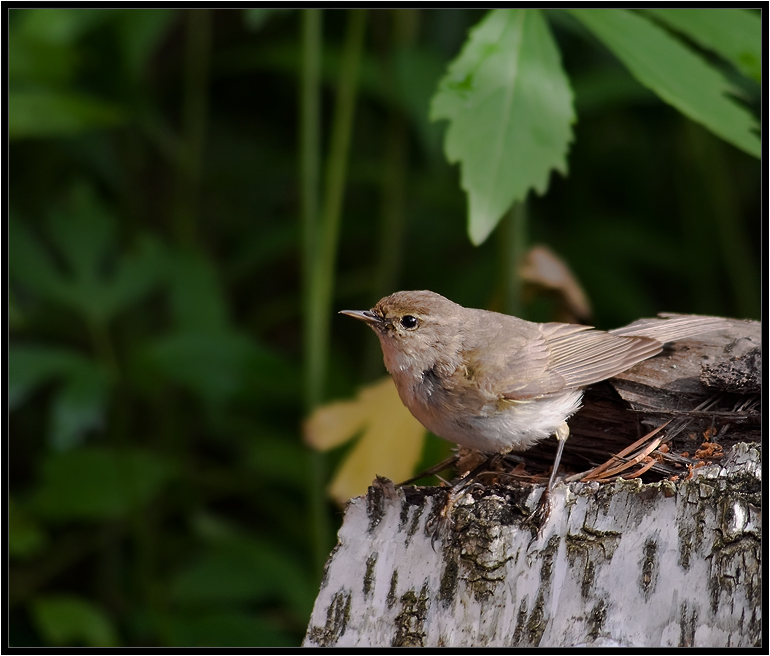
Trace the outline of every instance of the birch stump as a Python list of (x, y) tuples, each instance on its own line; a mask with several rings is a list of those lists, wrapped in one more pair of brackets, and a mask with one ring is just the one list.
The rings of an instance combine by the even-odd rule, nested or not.
[[(496, 484), (472, 488), (452, 509), (447, 522), (439, 522), (448, 492), (440, 487), (397, 487), (378, 477), (366, 496), (350, 500), (335, 548), (329, 558), (304, 642), (305, 646), (368, 647), (402, 646), (451, 647), (529, 647), (618, 646), (641, 647), (761, 647), (761, 445), (738, 441), (711, 463), (695, 469), (680, 464), (693, 461), (672, 452), (641, 478), (557, 484), (552, 493), (550, 517), (539, 532), (527, 519), (536, 506), (544, 486)], [(691, 441), (693, 426), (707, 438), (721, 435), (723, 445), (731, 433), (758, 441), (759, 393), (759, 325), (755, 322), (734, 322), (733, 329), (707, 342), (688, 342), (654, 361), (655, 375), (643, 363), (626, 375), (615, 398), (600, 392), (594, 405), (618, 427), (619, 405), (633, 426), (673, 412)], [(598, 464), (597, 457), (579, 449), (573, 457)], [(668, 476), (673, 467), (681, 467), (682, 476)]]

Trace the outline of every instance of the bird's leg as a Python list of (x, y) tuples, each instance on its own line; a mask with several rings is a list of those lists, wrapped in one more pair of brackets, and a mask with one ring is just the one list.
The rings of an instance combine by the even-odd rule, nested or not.
[(569, 435), (569, 428), (568, 423), (564, 422), (558, 426), (555, 432), (555, 436), (558, 442), (557, 452), (556, 454), (552, 471), (548, 484), (547, 489), (549, 493), (553, 486), (560, 462), (564, 446), (565, 443)]
[(564, 446), (569, 434), (569, 428), (568, 423), (564, 422), (557, 427), (555, 432), (555, 436), (558, 442), (557, 450), (551, 475), (547, 487), (543, 492), (534, 511), (528, 520), (536, 526), (539, 534), (549, 517), (551, 510), (550, 497), (550, 493), (554, 483), (560, 462)]

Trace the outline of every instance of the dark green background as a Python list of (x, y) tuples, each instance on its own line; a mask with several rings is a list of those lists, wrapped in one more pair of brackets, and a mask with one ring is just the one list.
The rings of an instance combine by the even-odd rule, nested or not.
[[(9, 18), (10, 344), (9, 365), (10, 607), (11, 645), (101, 644), (182, 646), (295, 645), (301, 641), (320, 577), (314, 563), (307, 499), (313, 490), (300, 431), (304, 411), (302, 384), (301, 248), (298, 167), (300, 12), (260, 10), (13, 10)], [(760, 318), (760, 163), (692, 123), (637, 84), (617, 62), (559, 13), (548, 14), (574, 89), (577, 119), (567, 178), (554, 174), (546, 197), (529, 197), (526, 240), (549, 245), (571, 266), (594, 306), (594, 324), (607, 329), (662, 310)], [(399, 289), (430, 289), (475, 307), (500, 307), (507, 258), (503, 229), (477, 249), (466, 238), (466, 205), (457, 169), (446, 164), (441, 148), (442, 125), (428, 124), (428, 103), (440, 77), (482, 10), (370, 10), (367, 25), (339, 244), (334, 309), (371, 307), (381, 294)], [(326, 399), (346, 397), (362, 382), (384, 372), (374, 337), (354, 321), (334, 316)], [(322, 148), (326, 150), (347, 12), (323, 11)], [(557, 308), (552, 298), (527, 296), (524, 317), (549, 321)], [(718, 62), (756, 113), (760, 88)], [(342, 511), (328, 504), (329, 519), (335, 530)], [(326, 458), (329, 472), (345, 451), (344, 447)], [(395, 236), (391, 247), (380, 253), (383, 233)]]

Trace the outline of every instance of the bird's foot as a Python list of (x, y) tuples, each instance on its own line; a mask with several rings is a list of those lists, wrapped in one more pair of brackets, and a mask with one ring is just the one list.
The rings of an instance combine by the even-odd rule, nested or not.
[(529, 526), (535, 530), (535, 537), (539, 537), (542, 533), (543, 529), (551, 515), (552, 506), (550, 493), (551, 491), (550, 486), (547, 486), (541, 495), (533, 512), (524, 520), (524, 524)]

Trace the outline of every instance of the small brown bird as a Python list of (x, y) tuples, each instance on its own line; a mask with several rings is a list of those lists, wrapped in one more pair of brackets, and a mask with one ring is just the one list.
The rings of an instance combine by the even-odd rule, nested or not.
[(605, 332), (588, 326), (559, 323), (535, 323), (495, 312), (465, 308), (432, 291), (400, 291), (382, 299), (370, 310), (340, 312), (368, 323), (380, 340), (386, 368), (390, 373), (403, 403), (428, 430), (445, 439), (492, 455), (524, 450), (553, 434), (559, 442), (549, 486), (550, 491), (569, 432), (567, 419), (580, 408), (583, 387), (607, 379), (660, 352), (665, 343), (725, 327), (723, 318), (660, 314), (659, 318), (639, 320), (625, 327)]

